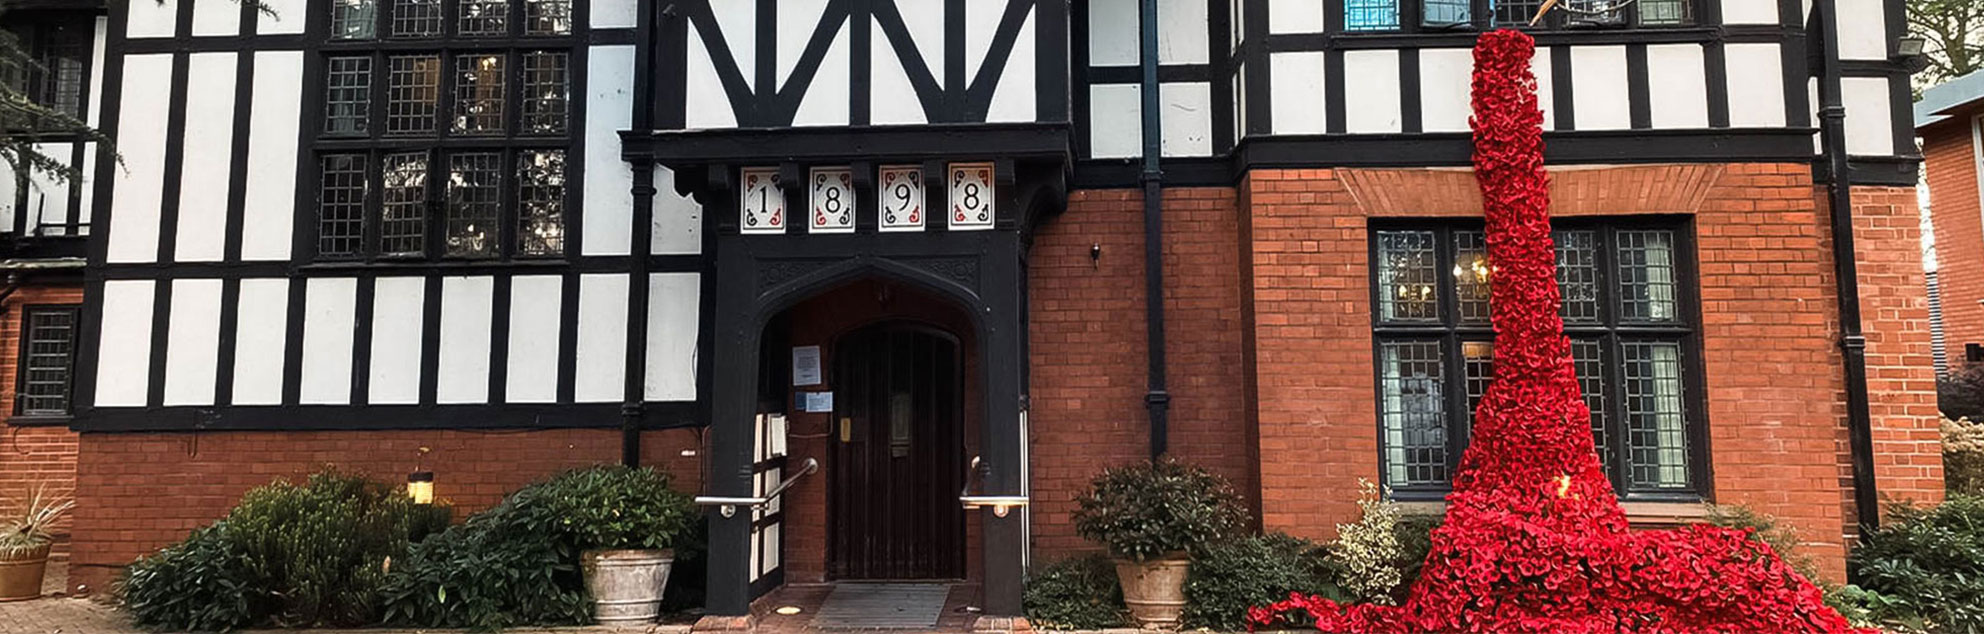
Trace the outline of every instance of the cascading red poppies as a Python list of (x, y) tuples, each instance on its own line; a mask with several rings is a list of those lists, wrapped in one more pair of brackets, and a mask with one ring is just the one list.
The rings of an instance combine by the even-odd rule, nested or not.
[(1495, 332), (1494, 380), (1475, 412), (1472, 440), (1456, 475), (1443, 524), (1432, 536), (1433, 546), (1419, 577), (1401, 606), (1339, 605), (1325, 598), (1301, 595), (1250, 611), (1250, 627), (1285, 625), (1295, 613), (1314, 619), (1317, 630), (1350, 634), (1484, 633), (1839, 634), (1855, 631), (1838, 613), (1823, 605), (1821, 591), (1789, 568), (1768, 546), (1737, 530), (1698, 526), (1669, 531), (1629, 531), (1623, 511), (1599, 463), (1563, 327), (1550, 231), (1548, 177), (1543, 166), (1541, 120), (1531, 68), (1535, 42), (1521, 31), (1501, 30), (1483, 34), (1476, 45), (1473, 84), (1474, 166), (1484, 199), (1489, 257), (1494, 267), (1491, 309)]

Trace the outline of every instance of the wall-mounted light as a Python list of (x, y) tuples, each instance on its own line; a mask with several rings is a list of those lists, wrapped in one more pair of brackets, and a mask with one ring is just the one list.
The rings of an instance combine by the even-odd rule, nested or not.
[(1925, 54), (1926, 42), (1924, 38), (1912, 36), (1906, 36), (1898, 39), (1896, 56), (1894, 61), (1898, 63), (1911, 74), (1918, 73), (1927, 69), (1930, 63), (1929, 57)]
[(433, 498), (434, 473), (430, 471), (416, 471), (409, 474), (407, 478), (407, 494), (415, 504), (432, 504)]
[(1099, 269), (1099, 258), (1101, 257), (1102, 249), (1099, 243), (1092, 244), (1089, 254), (1093, 269)]

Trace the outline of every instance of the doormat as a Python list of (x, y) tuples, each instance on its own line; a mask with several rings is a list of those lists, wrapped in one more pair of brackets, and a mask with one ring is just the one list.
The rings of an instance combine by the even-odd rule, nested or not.
[(950, 589), (948, 584), (849, 584), (835, 585), (812, 621), (812, 627), (820, 629), (917, 629), (935, 627), (943, 609)]

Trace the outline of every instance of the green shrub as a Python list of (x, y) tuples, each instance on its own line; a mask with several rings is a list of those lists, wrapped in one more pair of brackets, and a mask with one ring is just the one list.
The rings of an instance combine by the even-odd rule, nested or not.
[(404, 555), (410, 544), (447, 523), (447, 508), (415, 504), (397, 488), (355, 476), (326, 471), (311, 476), (302, 486), (278, 482), (249, 491), (224, 519), (195, 533), (185, 541), (132, 564), (122, 584), (125, 605), (140, 626), (186, 630), (223, 630), (255, 626), (293, 627), (352, 626), (376, 623), (380, 615), (378, 597), (391, 558)]
[(1444, 515), (1404, 514), (1399, 519), (1395, 527), (1400, 547), (1396, 562), (1400, 572), (1399, 585), (1392, 591), (1392, 598), (1403, 601), (1406, 592), (1416, 581), (1432, 549), (1431, 533), (1443, 523)]
[(1940, 632), (1984, 632), (1984, 498), (1957, 495), (1937, 507), (1921, 508), (1898, 506), (1891, 509), (1888, 521), (1880, 529), (1867, 534), (1848, 561), (1861, 589), (1879, 600), (1866, 603), (1875, 619), (1885, 622), (1931, 625)]
[(1946, 488), (1951, 494), (1974, 495), (1984, 495), (1984, 422), (1973, 422), (1970, 418), (1946, 419), (1941, 420), (1942, 450)]
[(1292, 591), (1308, 595), (1317, 594), (1340, 601), (1352, 598), (1336, 585), (1337, 565), (1330, 561), (1327, 550), (1320, 544), (1278, 533), (1245, 538), (1209, 547), (1192, 559), (1185, 588), (1186, 607), (1183, 616), (1184, 626), (1229, 631), (1244, 630), (1247, 609), (1287, 599)]
[(611, 466), (570, 471), (514, 492), (495, 507), (413, 548), (392, 570), (384, 590), (388, 623), (429, 627), (461, 627), (488, 629), (514, 626), (581, 624), (591, 619), (590, 600), (583, 585), (580, 557), (585, 549), (668, 548), (682, 544), (697, 513), (690, 498), (670, 488), (668, 476), (654, 469)]
[(1022, 603), (1028, 617), (1036, 628), (1062, 630), (1102, 629), (1124, 626), (1127, 622), (1120, 584), (1112, 561), (1102, 554), (1073, 557), (1037, 568), (1026, 580)]
[(1404, 513), (1398, 505), (1385, 499), (1376, 485), (1368, 481), (1360, 481), (1360, 519), (1354, 523), (1337, 525), (1338, 538), (1331, 546), (1331, 555), (1342, 571), (1338, 583), (1355, 598), (1381, 604), (1391, 604), (1393, 591), (1401, 585), (1403, 577), (1400, 565), (1403, 553), (1398, 525)]
[(1077, 499), (1079, 506), (1072, 518), (1079, 535), (1106, 545), (1113, 556), (1141, 562), (1173, 552), (1195, 550), (1217, 543), (1237, 533), (1247, 517), (1238, 496), (1226, 480), (1200, 467), (1164, 458), (1155, 461), (1105, 470), (1093, 480), (1089, 492)]

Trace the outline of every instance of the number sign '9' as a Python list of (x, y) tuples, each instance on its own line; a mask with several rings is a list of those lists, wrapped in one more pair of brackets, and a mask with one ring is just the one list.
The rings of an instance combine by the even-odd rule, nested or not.
[(925, 214), (926, 194), (920, 166), (893, 166), (880, 168), (878, 193), (881, 231), (892, 232), (921, 231), (925, 225)]
[(994, 225), (996, 192), (993, 183), (993, 166), (989, 163), (951, 164), (949, 171), (949, 227), (954, 230), (978, 230), (989, 229)]

